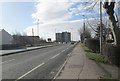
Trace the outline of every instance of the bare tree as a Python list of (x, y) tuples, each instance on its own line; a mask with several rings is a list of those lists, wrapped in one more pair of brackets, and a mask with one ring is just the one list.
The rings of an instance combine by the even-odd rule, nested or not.
[(13, 35), (13, 43), (15, 44), (19, 44), (23, 46), (25, 46), (29, 44), (31, 45), (32, 43), (29, 39), (29, 37), (25, 34), (23, 32), (23, 36), (21, 33), (17, 32), (14, 34)]
[[(116, 5), (116, 4), (115, 0), (104, 0), (104, 2), (102, 2), (103, 6), (103, 7), (105, 10), (105, 11), (107, 14), (109, 18), (109, 31), (107, 34), (106, 32), (106, 42), (108, 38), (109, 39), (109, 37), (107, 37), (107, 36), (111, 35), (113, 40), (112, 44), (116, 45), (120, 45), (120, 38), (119, 31), (120, 33), (119, 25), (119, 21), (118, 17), (115, 12), (114, 10)], [(88, 11), (94, 8), (95, 6), (99, 1), (100, 0), (89, 0), (89, 2), (87, 2), (92, 4), (88, 5), (87, 5), (85, 9), (89, 10)]]
[(80, 37), (82, 44), (84, 40), (86, 38), (91, 38), (91, 32), (89, 28), (85, 27), (86, 28), (82, 28), (78, 30)]
[(115, 12), (114, 11), (115, 5), (115, 1), (113, 0), (110, 2), (107, 1), (109, 0), (105, 0), (104, 5), (105, 6), (103, 6), (106, 11), (107, 15), (108, 13), (109, 19), (111, 22), (111, 26), (110, 27), (114, 40), (114, 44), (116, 45), (120, 45), (119, 31), (119, 26), (117, 25), (118, 23), (117, 16), (114, 15)]

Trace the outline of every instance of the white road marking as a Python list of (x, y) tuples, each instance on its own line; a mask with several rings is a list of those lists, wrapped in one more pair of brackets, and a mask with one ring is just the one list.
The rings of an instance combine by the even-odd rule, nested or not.
[(69, 46), (68, 48), (62, 51), (56, 55), (55, 55), (49, 59), (53, 59), (59, 55), (63, 52), (70, 48)]
[(0, 63), (1, 64), (10, 62), (16, 59), (12, 59), (12, 60), (5, 61)]
[(53, 59), (59, 55), (61, 54), (59, 53), (56, 55), (55, 55), (49, 59)]
[(17, 81), (21, 79), (27, 75), (35, 70), (45, 64), (46, 63), (41, 63), (41, 64), (29, 71), (14, 81)]
[(65, 51), (67, 50), (63, 50), (62, 52), (61, 50), (61, 53)]

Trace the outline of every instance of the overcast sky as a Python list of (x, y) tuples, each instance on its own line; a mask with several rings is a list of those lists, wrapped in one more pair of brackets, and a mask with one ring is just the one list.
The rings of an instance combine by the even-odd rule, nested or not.
[[(48, 38), (52, 38), (52, 40), (55, 40), (55, 32), (62, 32), (67, 31), (72, 33), (73, 39), (74, 40), (79, 40), (79, 35), (78, 30), (82, 27), (83, 27), (84, 16), (82, 15), (85, 15), (87, 20), (92, 20), (95, 18), (99, 17), (99, 4), (96, 5), (93, 9), (87, 10), (86, 9), (90, 8), (94, 5), (90, 3), (86, 4), (89, 0), (87, 0), (85, 3), (85, 0), (28, 0), (24, 1), (20, 0), (4, 0), (4, 2), (0, 3), (2, 6), (2, 8), (0, 7), (2, 10), (2, 14), (0, 14), (2, 18), (1, 19), (3, 20), (0, 20), (2, 23), (0, 26), (2, 28), (3, 28), (11, 34), (15, 33), (13, 32), (27, 33), (27, 35), (32, 35), (32, 27), (34, 30), (34, 35), (38, 35), (37, 30), (38, 32), (37, 23), (39, 18), (39, 36), (46, 39)], [(93, 21), (91, 21), (95, 23), (100, 20), (96, 19), (98, 20)], [(92, 0), (90, 1), (94, 1), (93, 3), (98, 0)], [(103, 13), (104, 16), (106, 16), (106, 14), (107, 13)], [(104, 10), (102, 11), (104, 12)]]

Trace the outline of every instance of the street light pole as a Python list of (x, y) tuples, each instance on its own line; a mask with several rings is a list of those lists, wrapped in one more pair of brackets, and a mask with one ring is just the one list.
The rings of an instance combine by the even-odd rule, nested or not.
[(72, 43), (73, 39), (73, 28), (71, 28), (71, 38), (72, 36), (71, 41)]
[(33, 42), (32, 47), (34, 44), (34, 29), (32, 27), (32, 34)]
[(39, 37), (39, 18), (37, 21), (37, 31)]
[(84, 17), (84, 23), (83, 28), (84, 26), (84, 32), (85, 30), (85, 15), (81, 15)]

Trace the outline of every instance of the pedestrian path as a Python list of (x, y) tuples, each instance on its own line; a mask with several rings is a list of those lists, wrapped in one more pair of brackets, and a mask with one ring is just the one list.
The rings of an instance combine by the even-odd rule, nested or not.
[(86, 56), (84, 51), (80, 45), (79, 43), (74, 49), (72, 52), (70, 57), (69, 58), (69, 59), (64, 67), (64, 68), (60, 73), (58, 77), (55, 79), (97, 79), (101, 76), (106, 75), (106, 73), (93, 61), (88, 59)]
[(21, 51), (26, 50), (24, 49), (16, 49), (12, 50), (0, 50), (0, 55), (6, 54), (9, 53)]
[(30, 47), (22, 49), (18, 49), (10, 50), (0, 50), (0, 55), (4, 55), (10, 53), (19, 52), (23, 52), (24, 51), (36, 49), (41, 48), (52, 46), (54, 45), (46, 45), (44, 46), (40, 46), (34, 47)]

